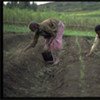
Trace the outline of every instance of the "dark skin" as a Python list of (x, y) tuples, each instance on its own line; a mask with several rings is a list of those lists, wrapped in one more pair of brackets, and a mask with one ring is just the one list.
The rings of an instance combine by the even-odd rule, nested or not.
[(38, 35), (35, 35), (32, 42), (31, 43), (31, 44), (26, 47), (24, 51), (26, 51), (31, 48), (34, 48), (36, 45), (39, 37), (39, 33)]
[(100, 25), (98, 25), (95, 27), (95, 31), (99, 38), (100, 38)]
[[(34, 37), (33, 36), (33, 40), (30, 45), (27, 46), (24, 51), (26, 51), (31, 48), (34, 48), (36, 45), (38, 41), (39, 35), (42, 35), (43, 37), (42, 33), (44, 32), (46, 32), (40, 29), (39, 28), (38, 26), (36, 29), (32, 28), (30, 28), (31, 31), (36, 33)], [(45, 47), (45, 50), (46, 48), (49, 52), (49, 47), (51, 43), (55, 37), (52, 33), (51, 36), (52, 34), (50, 42), (48, 43), (48, 47)], [(44, 37), (46, 40), (45, 36)]]
[(26, 51), (32, 47), (34, 48), (36, 45), (38, 41), (39, 36), (43, 36), (45, 39), (49, 40), (50, 38), (50, 40), (46, 46), (45, 45), (44, 49), (47, 48), (49, 50), (50, 45), (55, 37), (56, 37), (57, 30), (58, 26), (56, 25), (58, 25), (58, 21), (53, 19), (48, 19), (40, 23), (31, 22), (29, 25), (29, 29), (36, 34), (35, 35), (33, 38), (33, 41), (31, 42), (29, 46), (26, 47), (24, 51)]
[[(32, 21), (29, 25), (29, 29), (33, 32), (34, 32), (35, 35), (34, 36), (33, 41), (29, 44), (31, 45), (28, 45), (24, 51), (26, 51), (31, 48), (34, 48), (36, 45), (38, 41), (39, 36), (43, 36), (46, 41), (45, 40), (45, 44), (43, 49), (44, 53), (46, 50), (46, 52), (50, 51), (51, 53), (51, 44), (56, 36), (57, 36), (58, 29), (60, 24), (60, 21), (59, 21), (55, 19), (48, 19), (41, 22), (42, 23), (37, 23)], [(54, 63), (55, 61), (55, 65), (57, 63), (56, 58), (54, 61), (53, 59), (52, 63)], [(49, 61), (45, 63), (50, 63), (51, 63), (51, 60), (50, 62)]]
[(100, 31), (98, 31), (97, 34), (100, 40)]

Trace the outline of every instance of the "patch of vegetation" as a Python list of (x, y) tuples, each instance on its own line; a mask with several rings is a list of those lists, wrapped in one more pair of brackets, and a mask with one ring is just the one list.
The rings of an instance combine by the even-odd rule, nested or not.
[(86, 28), (90, 27), (90, 26), (94, 28), (97, 24), (100, 24), (99, 21), (100, 23), (100, 17), (97, 16), (100, 16), (100, 10), (94, 11), (83, 11), (67, 12), (61, 12), (51, 11), (53, 10), (43, 12), (39, 11), (35, 12), (32, 10), (24, 9), (14, 8), (12, 9), (5, 7), (4, 8), (3, 11), (4, 9), (3, 16), (4, 22), (20, 22), (18, 23), (22, 22), (29, 23), (31, 21), (41, 22), (42, 21), (49, 18), (55, 18), (59, 20), (62, 20), (66, 26), (71, 25), (78, 26), (76, 25), (81, 26), (85, 26)]
[(5, 26), (4, 24), (3, 32), (11, 32), (20, 33), (24, 33), (24, 34), (30, 31), (27, 26), (22, 26), (12, 25), (6, 24)]
[[(14, 32), (18, 34), (19, 33), (23, 34), (27, 34), (29, 31), (30, 33), (30, 31), (27, 26), (23, 26), (11, 25), (5, 24), (4, 27), (3, 31), (6, 33), (7, 32)], [(78, 30), (70, 29), (65, 29), (64, 31), (64, 35), (67, 36), (67, 35), (76, 36), (95, 36), (95, 32), (93, 31), (87, 31), (89, 30), (85, 31)]]

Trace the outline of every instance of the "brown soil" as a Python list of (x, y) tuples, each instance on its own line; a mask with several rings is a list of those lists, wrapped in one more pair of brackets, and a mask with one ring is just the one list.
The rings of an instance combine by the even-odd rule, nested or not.
[(33, 36), (31, 34), (29, 35), (22, 35), (8, 34), (10, 35), (5, 34), (3, 40), (4, 38), (4, 64), (3, 69), (4, 67), (4, 71), (3, 80), (4, 78), (3, 85), (4, 97), (81, 97), (88, 96), (92, 97), (96, 96), (100, 96), (100, 49), (100, 45), (97, 49), (94, 54), (93, 54), (89, 57), (85, 57), (86, 52), (88, 52), (94, 40), (94, 38), (88, 37), (73, 37), (67, 36), (69, 37), (63, 37), (63, 45), (64, 47), (61, 53), (61, 62), (57, 65), (48, 65), (44, 63), (43, 59), (41, 54), (44, 43), (44, 39), (40, 36), (38, 43), (34, 49), (33, 48), (26, 52), (22, 52), (23, 48), (29, 44)]

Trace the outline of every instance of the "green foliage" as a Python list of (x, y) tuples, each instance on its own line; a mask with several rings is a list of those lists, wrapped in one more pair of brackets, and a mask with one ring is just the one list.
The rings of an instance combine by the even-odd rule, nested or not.
[(69, 35), (72, 36), (90, 36), (94, 37), (95, 36), (95, 32), (93, 31), (87, 31), (89, 30), (84, 31), (78, 30), (66, 29), (64, 33), (65, 36)]
[(35, 12), (33, 10), (23, 9), (16, 8), (10, 9), (6, 7), (4, 7), (3, 15), (5, 23), (6, 21), (11, 22), (22, 22), (29, 23), (31, 21), (41, 22), (42, 21), (49, 18), (55, 18), (61, 20), (65, 23), (66, 26), (72, 25), (77, 26), (85, 26), (86, 28), (90, 27), (94, 28), (97, 24), (100, 24), (100, 10), (93, 11), (89, 12), (90, 11), (85, 11), (69, 12), (63, 12), (47, 11), (43, 12), (39, 11)]
[[(94, 31), (94, 27), (98, 24), (100, 24), (100, 9), (98, 10), (88, 11), (90, 10), (84, 11), (85, 10), (79, 11), (77, 11), (77, 10), (73, 12), (61, 12), (53, 11), (54, 7), (49, 7), (48, 5), (48, 11), (45, 7), (44, 11), (40, 11), (39, 9), (36, 11), (35, 11), (31, 9), (30, 10), (26, 8), (25, 9), (21, 9), (17, 7), (11, 8), (7, 8), (9, 7), (4, 6), (3, 13), (3, 19), (4, 23), (8, 22), (10, 23), (8, 24), (13, 23), (17, 24), (16, 23), (16, 22), (18, 23), (22, 22), (26, 23), (30, 23), (32, 21), (38, 22), (39, 23), (44, 20), (50, 18), (55, 18), (59, 20), (62, 20), (64, 22), (65, 26), (65, 33), (63, 34), (68, 35), (80, 35), (93, 36), (95, 35)], [(19, 27), (12, 25), (6, 25), (4, 24), (4, 30), (7, 31), (14, 31), (12, 30), (19, 32), (29, 32), (26, 25), (24, 28), (22, 27), (19, 28)], [(84, 28), (81, 28), (79, 27), (84, 26)], [(62, 6), (64, 5), (63, 3)], [(80, 31), (81, 30), (83, 31)]]
[(21, 33), (25, 34), (26, 32), (26, 35), (29, 31), (30, 33), (30, 31), (27, 26), (19, 26), (13, 25), (5, 24), (3, 30), (4, 34), (6, 32), (10, 32)]
[[(14, 32), (18, 34), (19, 33), (23, 34), (27, 34), (27, 33), (31, 32), (28, 28), (27, 26), (18, 26), (14, 25), (4, 24), (4, 30), (3, 28), (4, 33), (9, 32)], [(68, 36), (93, 36), (94, 37), (95, 36), (95, 32), (94, 31), (90, 31), (86, 30), (87, 31), (76, 30), (72, 29), (74, 30), (70, 29), (65, 29), (64, 32), (65, 37), (66, 36), (70, 35)]]

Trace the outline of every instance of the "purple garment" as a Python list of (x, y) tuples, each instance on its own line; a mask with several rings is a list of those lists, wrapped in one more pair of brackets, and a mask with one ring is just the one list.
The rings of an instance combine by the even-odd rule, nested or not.
[[(58, 23), (58, 27), (57, 36), (55, 37), (50, 45), (50, 50), (58, 50), (62, 49), (62, 39), (64, 31), (64, 25), (61, 21)], [(46, 41), (45, 45), (47, 45), (50, 40), (51, 39), (48, 40), (47, 38)]]

